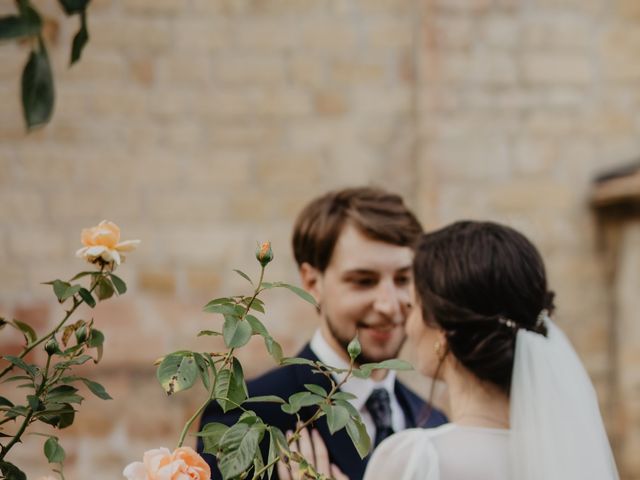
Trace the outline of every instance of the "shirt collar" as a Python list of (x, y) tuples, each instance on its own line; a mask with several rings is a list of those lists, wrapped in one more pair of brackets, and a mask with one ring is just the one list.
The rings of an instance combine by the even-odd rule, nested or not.
[[(342, 391), (356, 395), (355, 399), (350, 400), (351, 404), (359, 411), (363, 409), (368, 398), (375, 388), (385, 388), (393, 399), (394, 395), (394, 389), (396, 376), (396, 372), (392, 370), (388, 370), (387, 375), (381, 381), (375, 381), (370, 378), (363, 379), (352, 376), (349, 379), (341, 388)], [(349, 369), (349, 364), (329, 345), (319, 328), (315, 333), (310, 343), (310, 348), (320, 361), (326, 365), (342, 369)], [(343, 380), (345, 374), (332, 374), (337, 381)]]

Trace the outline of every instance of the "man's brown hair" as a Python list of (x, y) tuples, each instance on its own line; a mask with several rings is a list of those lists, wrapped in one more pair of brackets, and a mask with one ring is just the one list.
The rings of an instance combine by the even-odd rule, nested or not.
[(300, 213), (295, 222), (292, 243), (295, 258), (299, 267), (305, 262), (322, 272), (326, 269), (330, 261), (337, 240), (345, 224), (350, 223), (366, 236), (372, 239), (395, 245), (413, 247), (422, 232), (422, 226), (415, 216), (405, 205), (400, 196), (375, 187), (359, 187), (332, 191), (312, 200)]

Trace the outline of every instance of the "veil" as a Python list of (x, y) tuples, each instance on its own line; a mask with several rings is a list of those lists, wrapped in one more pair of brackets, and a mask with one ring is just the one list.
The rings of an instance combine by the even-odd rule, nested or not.
[(521, 480), (618, 480), (618, 474), (600, 413), (595, 391), (583, 366), (564, 333), (545, 315), (544, 320), (548, 330), (548, 337), (520, 328), (517, 334), (511, 393), (510, 419), (511, 425), (511, 478)]

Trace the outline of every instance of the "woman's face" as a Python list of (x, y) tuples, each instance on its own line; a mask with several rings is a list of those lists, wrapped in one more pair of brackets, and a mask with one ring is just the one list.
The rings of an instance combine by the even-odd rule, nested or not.
[[(407, 340), (414, 350), (416, 358), (416, 369), (423, 375), (429, 377), (434, 378), (441, 360), (439, 356), (445, 352), (444, 336), (439, 328), (427, 325), (424, 321), (420, 301), (414, 293), (413, 308), (407, 320), (406, 326)], [(436, 342), (440, 341), (440, 353), (436, 351)]]

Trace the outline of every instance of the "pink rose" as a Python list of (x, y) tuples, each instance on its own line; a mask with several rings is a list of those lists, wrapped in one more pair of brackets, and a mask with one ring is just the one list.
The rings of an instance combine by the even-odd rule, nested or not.
[(130, 464), (124, 469), (123, 474), (128, 480), (209, 480), (211, 475), (210, 469), (207, 463), (190, 447), (179, 447), (172, 453), (166, 448), (162, 448), (150, 450), (144, 453), (142, 462), (134, 462)]

